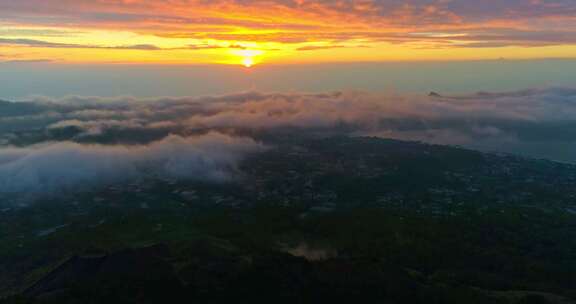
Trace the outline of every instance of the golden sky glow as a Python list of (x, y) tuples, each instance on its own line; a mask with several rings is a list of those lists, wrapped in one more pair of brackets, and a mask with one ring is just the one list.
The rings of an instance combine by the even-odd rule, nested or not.
[(41, 61), (67, 63), (96, 63), (237, 64), (246, 66), (263, 63), (302, 63), (413, 60), (447, 60), (561, 58), (576, 58), (576, 3), (572, 0), (421, 0), (400, 1), (396, 0), (211, 0), (0, 0), (0, 61), (19, 62)]

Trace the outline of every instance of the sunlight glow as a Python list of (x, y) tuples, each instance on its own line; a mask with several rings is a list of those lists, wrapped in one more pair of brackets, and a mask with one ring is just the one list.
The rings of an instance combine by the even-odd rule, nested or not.
[[(30, 10), (30, 19), (17, 17), (22, 12), (7, 6), (0, 24), (0, 62), (90, 63), (169, 64), (223, 64), (250, 67), (262, 64), (304, 64), (354, 62), (464, 60), (495, 60), (501, 58), (505, 50), (506, 59), (517, 60), (543, 58), (576, 58), (576, 43), (568, 36), (576, 27), (576, 23), (568, 23), (565, 29), (558, 27), (569, 14), (563, 17), (548, 13), (544, 4), (527, 5), (515, 20), (486, 11), (485, 20), (477, 24), (464, 22), (467, 18), (447, 1), (437, 1), (442, 4), (422, 6), (425, 16), (416, 15), (395, 0), (370, 1), (364, 0), (336, 1), (298, 0), (299, 5), (289, 5), (283, 0), (259, 1), (204, 1), (85, 0), (68, 2), (70, 7), (58, 14), (75, 21), (58, 24), (47, 23), (43, 16), (55, 14), (50, 4), (36, 8), (25, 6), (19, 9)], [(89, 18), (85, 20), (82, 14), (94, 11), (108, 17), (96, 23)], [(381, 16), (371, 15), (384, 3), (389, 1), (391, 11)], [(156, 18), (147, 17), (151, 9), (160, 17)], [(399, 18), (404, 20), (402, 26), (393, 21)], [(191, 24), (180, 22), (185, 18), (190, 19)], [(421, 23), (421, 18), (429, 18), (430, 22)], [(574, 0), (554, 0), (568, 3)], [(341, 9), (350, 6), (358, 9)], [(124, 18), (129, 13), (132, 18)]]
[(254, 65), (254, 61), (252, 57), (245, 57), (242, 62), (245, 67), (249, 68), (253, 66)]
[(242, 49), (240, 50), (233, 50), (232, 53), (233, 55), (241, 58), (241, 64), (245, 67), (249, 68), (253, 66), (258, 62), (256, 58), (262, 56), (265, 52), (260, 50), (246, 49)]

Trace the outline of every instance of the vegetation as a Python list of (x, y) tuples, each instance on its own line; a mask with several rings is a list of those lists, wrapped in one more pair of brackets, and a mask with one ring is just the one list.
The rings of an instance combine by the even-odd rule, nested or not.
[(261, 303), (309, 303), (321, 301), (380, 303), (573, 303), (576, 299), (576, 229), (569, 192), (565, 191), (576, 175), (574, 167), (550, 162), (484, 154), (460, 149), (372, 139), (333, 138), (324, 140), (276, 142), (280, 148), (254, 157), (243, 165), (244, 175), (239, 183), (220, 185), (147, 179), (135, 184), (90, 191), (51, 198), (24, 208), (15, 208), (0, 212), (0, 289), (5, 298), (2, 303), (157, 303), (162, 302), (221, 303), (233, 301)]

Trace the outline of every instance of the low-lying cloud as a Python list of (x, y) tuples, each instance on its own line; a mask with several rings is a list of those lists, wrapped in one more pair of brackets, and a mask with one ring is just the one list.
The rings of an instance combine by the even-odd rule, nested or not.
[(330, 134), (368, 135), (445, 144), (461, 145), (479, 149), (509, 152), (576, 162), (576, 88), (534, 88), (510, 92), (483, 92), (458, 96), (446, 96), (436, 93), (429, 96), (367, 93), (363, 92), (338, 92), (322, 94), (296, 93), (285, 94), (252, 92), (221, 96), (140, 99), (129, 97), (106, 98), (94, 97), (69, 97), (58, 100), (38, 97), (26, 102), (0, 102), (0, 192), (37, 191), (56, 191), (78, 185), (125, 180), (141, 174), (143, 167), (156, 174), (173, 178), (193, 178), (207, 180), (220, 180), (232, 177), (236, 167), (245, 155), (261, 149), (262, 143), (273, 146), (269, 135), (280, 129), (288, 129), (303, 135), (318, 131)]
[(576, 124), (576, 88), (541, 88), (499, 93), (486, 92), (457, 96), (444, 96), (436, 93), (429, 96), (413, 95), (379, 94), (360, 92), (339, 92), (324, 94), (308, 94), (302, 93), (282, 94), (254, 92), (223, 96), (194, 98), (189, 97), (145, 99), (127, 97), (111, 98), (85, 97), (70, 97), (59, 100), (38, 98), (30, 102), (0, 103), (0, 136), (15, 138), (30, 130), (41, 130), (33, 140), (40, 141), (53, 141), (59, 138), (80, 142), (111, 143), (146, 143), (173, 134), (187, 135), (214, 130), (268, 131), (275, 128), (331, 128), (344, 126), (353, 131), (382, 131), (395, 132), (444, 130), (480, 136), (510, 135), (524, 140), (563, 141), (576, 141), (576, 133), (571, 131)]
[(264, 149), (262, 145), (249, 138), (232, 137), (218, 133), (209, 133), (201, 136), (185, 138), (180, 136), (173, 135), (146, 145), (88, 145), (69, 142), (46, 143), (24, 147), (7, 147), (0, 149), (0, 194), (28, 193), (26, 194), (51, 193), (101, 184), (104, 185), (132, 180), (146, 175), (175, 180), (186, 179), (191, 180), (224, 181), (234, 177), (238, 163), (245, 155)]

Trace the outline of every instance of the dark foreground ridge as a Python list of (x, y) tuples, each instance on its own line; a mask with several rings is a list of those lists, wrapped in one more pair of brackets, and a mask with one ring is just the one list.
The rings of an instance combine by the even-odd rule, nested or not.
[(488, 154), (457, 148), (372, 138), (268, 136), (261, 135), (261, 139), (275, 148), (253, 156), (242, 164), (237, 182), (216, 184), (158, 179), (152, 176), (125, 184), (43, 199), (27, 207), (16, 207), (7, 203), (0, 210), (0, 291), (5, 297), (2, 303), (228, 303), (311, 303), (321, 301), (379, 303), (491, 303), (513, 304), (534, 303), (573, 303), (576, 298), (576, 207), (574, 203), (576, 184), (576, 168), (572, 165), (505, 155)]
[(259, 303), (310, 303), (317, 301), (353, 302), (359, 300), (371, 300), (381, 303), (456, 303), (461, 300), (470, 303), (504, 303), (508, 300), (524, 303), (547, 303), (549, 299), (555, 303), (571, 303), (566, 299), (555, 295), (538, 292), (496, 292), (462, 286), (439, 286), (421, 273), (394, 265), (382, 259), (364, 257), (350, 258), (336, 257), (320, 260), (311, 260), (280, 252), (271, 252), (239, 257), (231, 252), (223, 252), (218, 256), (205, 253), (216, 248), (204, 242), (188, 253), (193, 262), (177, 272), (171, 262), (175, 257), (165, 252), (167, 247), (162, 245), (126, 250), (97, 257), (76, 256), (65, 262), (24, 292), (25, 297), (41, 303), (160, 303), (167, 300), (174, 302), (225, 303), (242, 300)]

